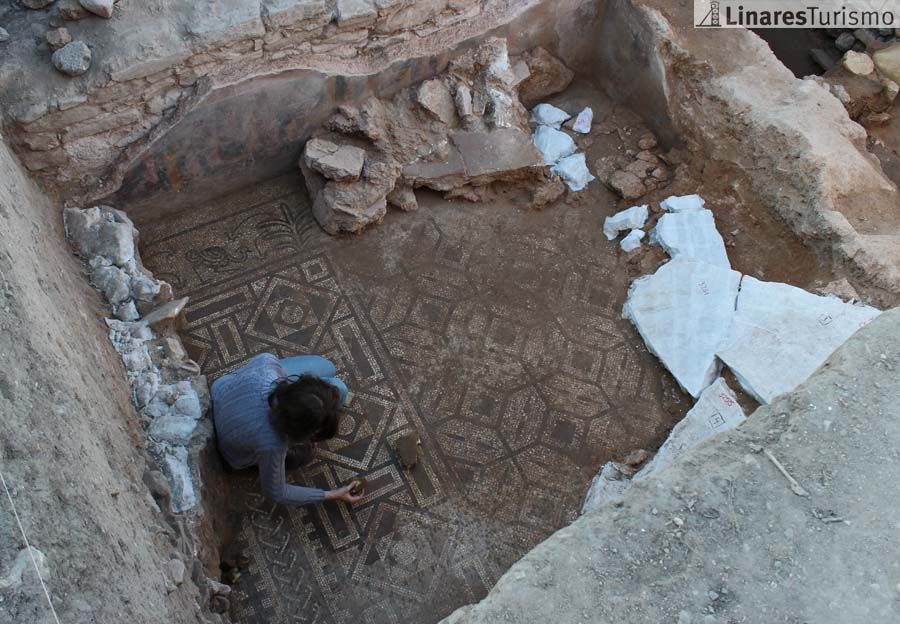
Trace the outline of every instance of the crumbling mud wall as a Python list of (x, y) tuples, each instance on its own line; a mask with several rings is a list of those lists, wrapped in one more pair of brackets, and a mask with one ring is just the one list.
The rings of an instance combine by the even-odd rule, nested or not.
[[(88, 284), (80, 262), (71, 254), (64, 235), (61, 211), (31, 183), (4, 143), (0, 145), (0, 412), (0, 468), (31, 546), (41, 552), (48, 591), (61, 621), (202, 622), (201, 594), (193, 580), (193, 562), (145, 482), (148, 468), (143, 438), (122, 365), (107, 336), (103, 319), (106, 305)], [(29, 560), (20, 579), (4, 577), (25, 546), (5, 492), (0, 491), (0, 581), (0, 621), (28, 623), (52, 621), (49, 607)]]
[(866, 131), (850, 119), (839, 100), (813, 80), (798, 80), (775, 57), (764, 42), (748, 30), (692, 29), (692, 7), (687, 3), (670, 3), (657, 0), (613, 0), (607, 8), (597, 45), (593, 76), (612, 94), (635, 107), (670, 145), (676, 141), (701, 158), (734, 163), (748, 173), (752, 190), (834, 269), (876, 302), (893, 306), (900, 298), (900, 234), (870, 216), (873, 204), (882, 212), (894, 212), (900, 204), (895, 186), (885, 177), (875, 157), (866, 152)]

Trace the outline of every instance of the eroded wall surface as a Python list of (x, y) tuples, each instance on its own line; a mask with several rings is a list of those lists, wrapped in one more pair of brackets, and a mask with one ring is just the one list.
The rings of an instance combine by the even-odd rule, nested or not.
[[(121, 362), (109, 343), (103, 321), (105, 307), (87, 281), (66, 242), (59, 208), (42, 195), (26, 176), (4, 143), (0, 145), (0, 405), (0, 467), (28, 539), (45, 557), (46, 582), (61, 622), (194, 622), (196, 617), (188, 579), (176, 590), (165, 570), (175, 545), (141, 479), (146, 466), (141, 453), (142, 439)], [(0, 590), (0, 622), (50, 622), (51, 612), (29, 561), (21, 582)], [(5, 492), (0, 491), (0, 559), (4, 575), (24, 545)]]
[(866, 131), (850, 119), (839, 100), (813, 80), (798, 80), (781, 64), (762, 39), (746, 29), (693, 29), (692, 5), (661, 0), (614, 0), (608, 4), (597, 43), (594, 66), (596, 79), (611, 93), (633, 107), (670, 143), (679, 142), (701, 159), (733, 163), (748, 173), (752, 191), (834, 270), (845, 275), (868, 296), (882, 305), (896, 305), (900, 297), (900, 234), (895, 217), (900, 206), (896, 187), (883, 173), (875, 157), (866, 150)]

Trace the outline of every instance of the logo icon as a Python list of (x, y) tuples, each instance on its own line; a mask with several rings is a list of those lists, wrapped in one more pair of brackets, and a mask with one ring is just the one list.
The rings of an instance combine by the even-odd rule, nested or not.
[(698, 21), (697, 18), (699, 14), (696, 10), (697, 8), (695, 4), (695, 27), (711, 27), (716, 28), (720, 27), (720, 19), (719, 6), (720, 4), (718, 0), (712, 0), (708, 10)]

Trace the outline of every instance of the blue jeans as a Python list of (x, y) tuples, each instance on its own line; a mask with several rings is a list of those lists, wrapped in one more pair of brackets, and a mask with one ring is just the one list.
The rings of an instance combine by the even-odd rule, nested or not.
[(333, 363), (325, 358), (315, 355), (299, 355), (278, 360), (286, 374), (290, 376), (297, 376), (307, 374), (317, 377), (330, 384), (338, 390), (342, 407), (346, 402), (348, 390), (343, 381), (336, 376), (336, 369)]

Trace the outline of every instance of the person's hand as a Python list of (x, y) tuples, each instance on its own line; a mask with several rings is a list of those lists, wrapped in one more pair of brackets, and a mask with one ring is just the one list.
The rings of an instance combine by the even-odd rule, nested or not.
[(351, 491), (351, 485), (348, 485), (325, 492), (325, 501), (342, 501), (352, 505), (361, 501), (364, 496), (364, 490), (359, 490), (355, 495)]

